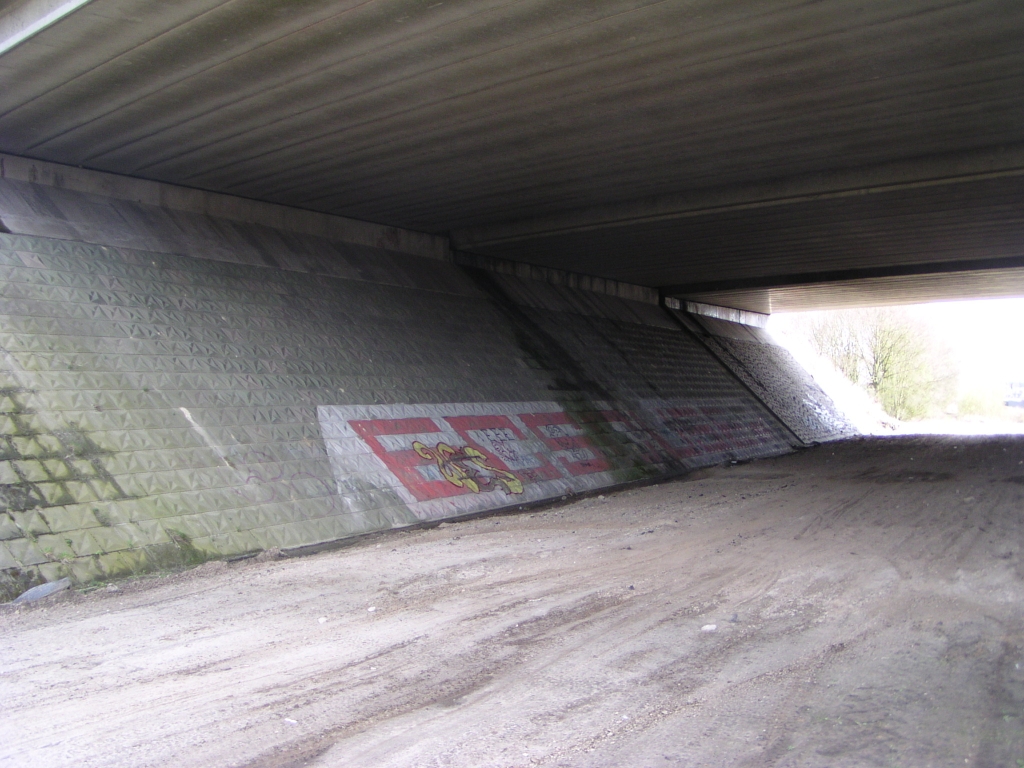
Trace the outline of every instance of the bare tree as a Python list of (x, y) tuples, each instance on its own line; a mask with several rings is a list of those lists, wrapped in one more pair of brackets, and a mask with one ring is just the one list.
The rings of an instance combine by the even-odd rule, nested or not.
[(810, 327), (811, 340), (818, 353), (830, 360), (838, 370), (854, 383), (860, 383), (862, 376), (862, 341), (858, 332), (858, 324), (848, 312), (823, 312)]
[(819, 353), (830, 360), (850, 380), (871, 392), (887, 413), (899, 419), (920, 418), (945, 407), (953, 397), (956, 377), (949, 362), (949, 356), (940, 341), (898, 309), (869, 309), (819, 313), (810, 326), (810, 339)]

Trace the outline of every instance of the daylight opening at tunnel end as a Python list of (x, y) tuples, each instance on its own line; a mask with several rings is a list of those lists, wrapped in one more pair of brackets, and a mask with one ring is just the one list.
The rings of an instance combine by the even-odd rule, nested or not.
[(773, 314), (767, 326), (817, 379), (864, 434), (956, 433), (961, 434), (1024, 434), (1024, 299), (982, 299), (925, 304)]

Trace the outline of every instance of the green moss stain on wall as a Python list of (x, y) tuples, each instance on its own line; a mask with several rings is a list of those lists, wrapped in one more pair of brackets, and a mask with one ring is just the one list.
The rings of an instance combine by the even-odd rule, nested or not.
[[(124, 502), (131, 499), (103, 463), (113, 452), (103, 449), (83, 431), (70, 424), (47, 428), (54, 418), (45, 418), (27, 403), (35, 392), (11, 382), (9, 371), (0, 389), (0, 558), (3, 562), (0, 580), (0, 598), (8, 598), (35, 583), (67, 575), (90, 578), (110, 570), (97, 561), (109, 553), (87, 532), (92, 528), (110, 528), (111, 523), (98, 505), (104, 502)], [(130, 546), (130, 541), (117, 536), (117, 548)], [(87, 558), (76, 569), (71, 565), (82, 558)], [(112, 541), (109, 535), (100, 540)]]

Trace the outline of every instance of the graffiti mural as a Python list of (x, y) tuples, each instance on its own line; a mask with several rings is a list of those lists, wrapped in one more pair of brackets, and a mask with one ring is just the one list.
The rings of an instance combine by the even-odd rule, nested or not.
[[(729, 414), (714, 406), (703, 408), (660, 400), (642, 401), (630, 412), (597, 402), (589, 409), (569, 412), (555, 402), (366, 405), (318, 407), (319, 421), (340, 494), (356, 508), (369, 509), (383, 498), (399, 498), (418, 519), (435, 519), (597, 489), (632, 480), (650, 477), (739, 455), (724, 452), (726, 447), (743, 449), (744, 436), (754, 450), (758, 449), (757, 433), (768, 428), (755, 413)], [(367, 493), (368, 487), (388, 494)]]
[(412, 446), (418, 455), (429, 460), (435, 460), (441, 473), (448, 482), (457, 487), (464, 487), (476, 493), (491, 486), (494, 481), (508, 494), (522, 494), (524, 485), (514, 473), (492, 466), (493, 460), (475, 448), (467, 446), (456, 449), (445, 443), (439, 443), (432, 449), (418, 441), (414, 441)]

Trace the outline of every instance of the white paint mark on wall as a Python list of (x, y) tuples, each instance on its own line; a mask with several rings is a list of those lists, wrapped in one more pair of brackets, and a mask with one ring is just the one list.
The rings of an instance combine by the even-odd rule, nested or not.
[(201, 425), (197, 423), (188, 409), (184, 407), (178, 407), (192, 427), (203, 440), (218, 456), (225, 465), (230, 468), (235, 469), (234, 465), (229, 461), (221, 446), (217, 444), (205, 429)]

